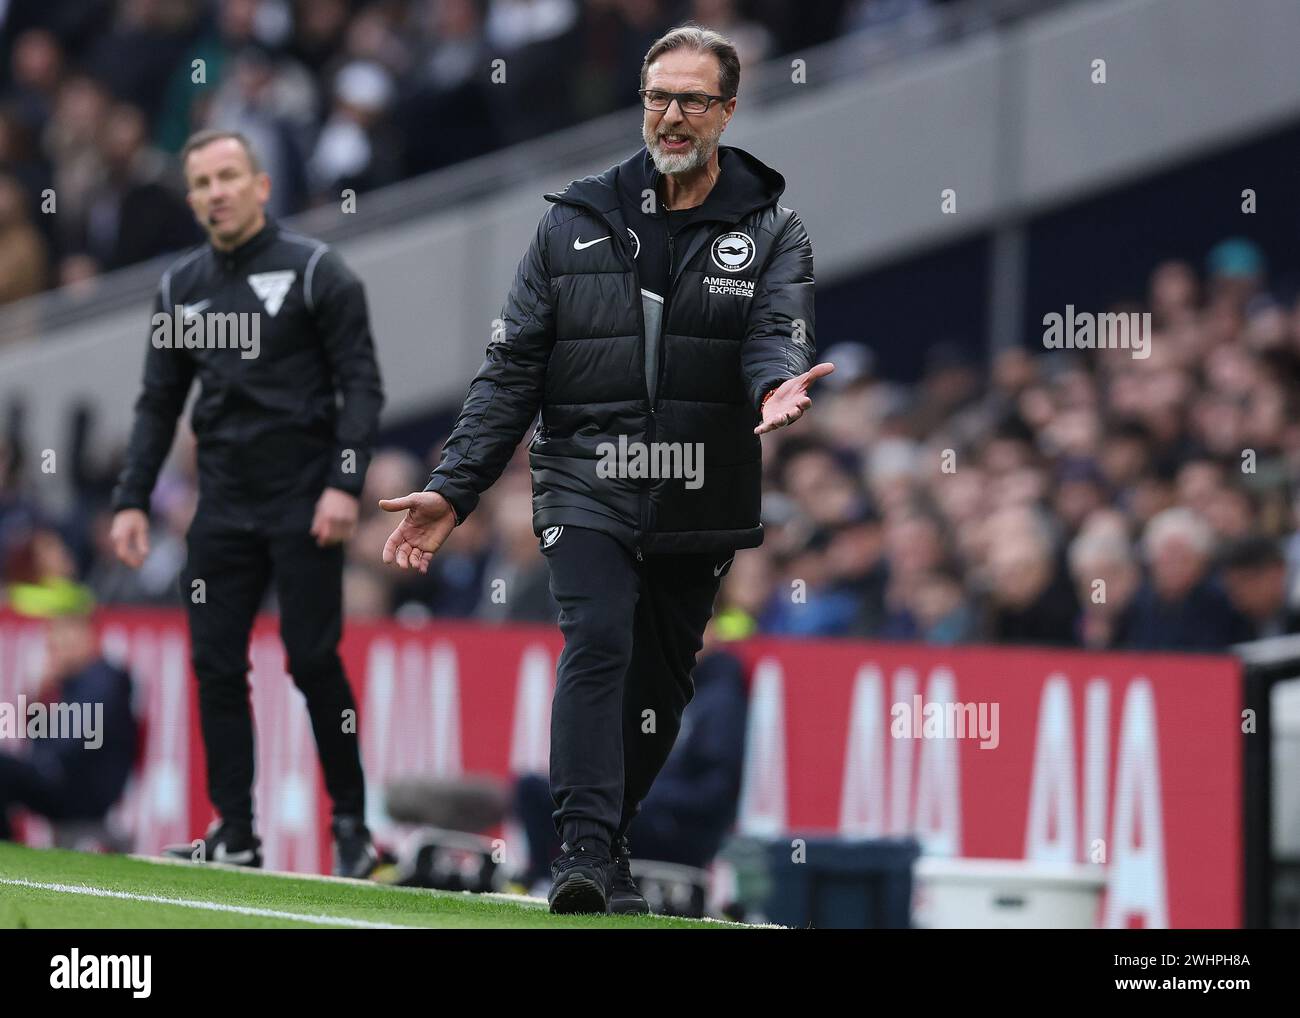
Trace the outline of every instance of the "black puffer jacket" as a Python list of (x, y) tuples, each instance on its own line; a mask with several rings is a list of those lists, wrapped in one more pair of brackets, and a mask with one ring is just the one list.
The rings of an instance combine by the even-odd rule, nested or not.
[[(606, 531), (640, 553), (715, 551), (760, 545), (760, 439), (753, 434), (762, 397), (774, 386), (811, 368), (815, 351), (813, 263), (809, 238), (797, 214), (776, 204), (785, 184), (783, 177), (743, 150), (722, 148), (722, 172), (709, 201), (710, 215), (680, 230), (669, 251), (672, 283), (662, 309), (663, 328), (646, 331), (635, 253), (619, 203), (619, 174), (646, 174), (646, 149), (597, 176), (582, 178), (546, 198), (552, 202), (521, 262), (502, 312), (503, 326), (488, 351), (426, 490), (443, 493), (461, 522), (504, 468), (540, 407), (541, 420), (529, 448), (533, 482), (533, 530), (566, 524)], [(623, 458), (617, 476), (607, 476), (608, 452), (638, 444), (655, 451), (672, 442), (703, 452), (700, 475), (637, 476), (634, 462)]]

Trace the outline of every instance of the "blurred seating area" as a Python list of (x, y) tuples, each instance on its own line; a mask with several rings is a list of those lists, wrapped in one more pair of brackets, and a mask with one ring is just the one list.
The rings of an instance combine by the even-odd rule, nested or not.
[(945, 0), (823, 0), (811, 6), (770, 0), (12, 0), (0, 6), (0, 305), (59, 285), (88, 289), (99, 274), (182, 249), (202, 239), (185, 204), (177, 153), (188, 134), (205, 126), (241, 130), (251, 139), (274, 183), (268, 211), (285, 216), (422, 174), (636, 104), (640, 62), (652, 41), (673, 25), (692, 18), (734, 38), (745, 66), (854, 32), (875, 32)]

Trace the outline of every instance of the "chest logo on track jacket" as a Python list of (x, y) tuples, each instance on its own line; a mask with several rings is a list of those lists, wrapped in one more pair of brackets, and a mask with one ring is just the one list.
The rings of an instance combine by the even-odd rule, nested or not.
[(278, 313), (296, 277), (296, 270), (282, 270), (248, 275), (247, 281), (264, 306), (268, 314), (273, 317)]

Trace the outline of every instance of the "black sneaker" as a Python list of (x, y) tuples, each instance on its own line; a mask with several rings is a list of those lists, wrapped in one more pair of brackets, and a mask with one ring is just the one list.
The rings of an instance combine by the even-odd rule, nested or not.
[(552, 865), (553, 884), (548, 897), (551, 914), (575, 914), (606, 913), (608, 907), (610, 858), (608, 854), (584, 842), (572, 847), (565, 843), (562, 847), (563, 854)]
[(379, 862), (379, 857), (372, 841), (370, 832), (360, 817), (343, 815), (334, 818), (332, 828), (335, 844), (333, 871), (334, 875), (359, 879), (365, 879), (372, 874)]
[(204, 837), (193, 842), (164, 847), (162, 854), (166, 857), (202, 863), (221, 863), (259, 869), (262, 865), (261, 843), (248, 825), (216, 821), (209, 828)]
[(647, 900), (633, 880), (630, 868), (630, 851), (627, 837), (615, 838), (611, 853), (613, 857), (610, 872), (610, 891), (608, 897), (608, 913), (613, 914), (650, 914), (650, 909)]

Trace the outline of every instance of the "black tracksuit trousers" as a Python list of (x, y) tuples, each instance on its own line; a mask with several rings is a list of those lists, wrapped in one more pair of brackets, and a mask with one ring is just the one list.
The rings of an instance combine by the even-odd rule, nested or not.
[(572, 846), (581, 840), (608, 847), (614, 837), (624, 834), (675, 744), (683, 712), (694, 692), (691, 675), (720, 583), (735, 553), (645, 555), (642, 563), (622, 542), (602, 532), (566, 525), (548, 547), (544, 535), (541, 544), (550, 569), (551, 591), (560, 606), (560, 626), (566, 642), (558, 663), (551, 721), (550, 790), (557, 807), (553, 817), (560, 839)]
[(280, 610), (280, 630), (293, 680), (305, 698), (334, 815), (364, 815), (364, 787), (354, 698), (336, 649), (342, 632), (343, 545), (320, 548), (308, 532), (271, 533), (202, 518), (201, 513), (188, 532), (188, 557), (181, 592), (189, 620), (192, 664), (198, 680), (201, 728), (206, 754), (209, 797), (224, 821), (251, 825), (253, 813), (254, 746), (248, 682), (250, 630), (269, 583), (273, 581)]

